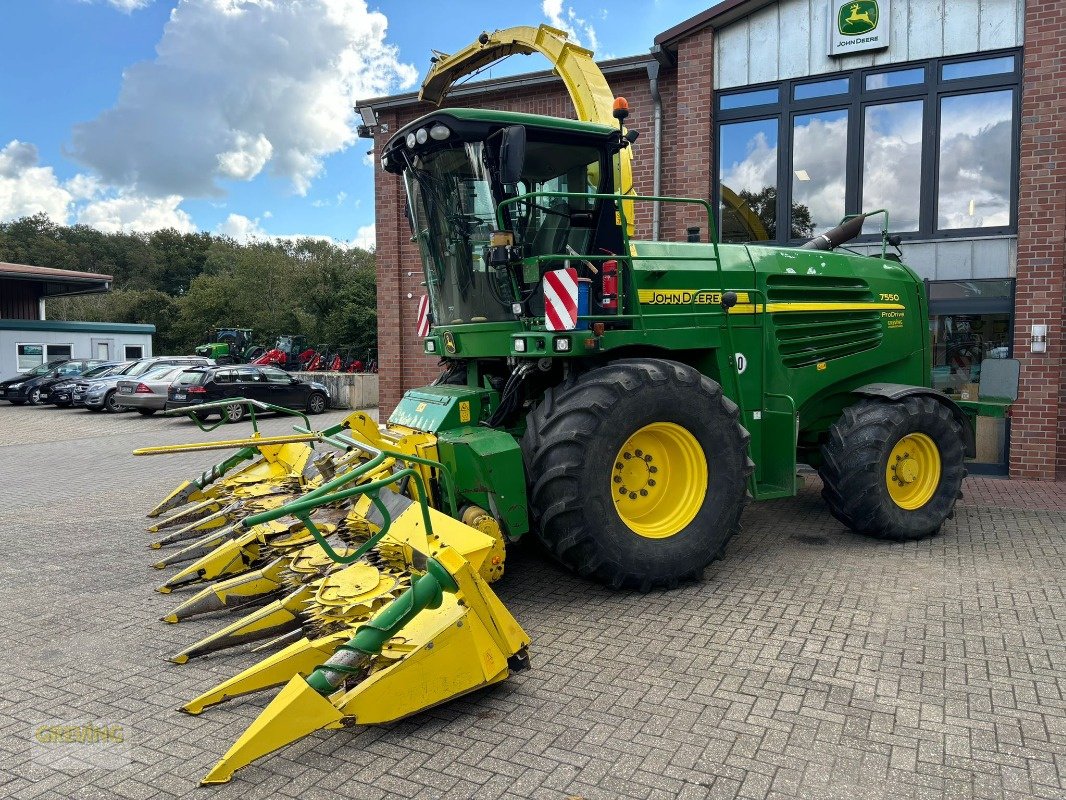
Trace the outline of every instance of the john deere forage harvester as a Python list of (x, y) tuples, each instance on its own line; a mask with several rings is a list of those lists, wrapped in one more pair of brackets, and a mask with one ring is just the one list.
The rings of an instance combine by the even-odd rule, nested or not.
[[(396, 131), (380, 148), (382, 169), (406, 185), (409, 220), (422, 258), (430, 316), (423, 351), (442, 360), (443, 373), (433, 385), (408, 391), (382, 427), (359, 414), (311, 439), (345, 450), (327, 459), (271, 457), (272, 447), (243, 443), (263, 458), (228, 479), (232, 458), (180, 489), (165, 507), (200, 500), (206, 513), (233, 497), (256, 498), (226, 513), (227, 533), (199, 567), (220, 578), (166, 618), (231, 607), (250, 597), (273, 603), (181, 654), (186, 657), (250, 640), (260, 625), (283, 649), (187, 705), (192, 714), (233, 695), (284, 683), (285, 687), (207, 778), (227, 781), (235, 768), (319, 728), (394, 719), (500, 679), (524, 661), (525, 635), (486, 584), (502, 572), (503, 544), (533, 534), (567, 569), (614, 587), (645, 590), (699, 577), (736, 531), (744, 503), (793, 495), (799, 462), (819, 470), (829, 510), (854, 531), (895, 541), (935, 534), (952, 513), (974, 437), (965, 409), (931, 389), (927, 302), (922, 280), (888, 251), (887, 230), (876, 257), (831, 251), (860, 230), (868, 217), (860, 214), (801, 248), (717, 244), (710, 204), (701, 201), (631, 195), (632, 134), (625, 129), (626, 105), (615, 99), (588, 52), (566, 42), (563, 33), (543, 26), (484, 34), (469, 48), (438, 60), (423, 87), (423, 97), (439, 101), (453, 80), (507, 54), (541, 52), (552, 60), (575, 100), (579, 121), (468, 108), (436, 111)], [(699, 217), (709, 243), (635, 240), (633, 216), (653, 202)], [(241, 484), (240, 475), (305, 493), (303, 499), (266, 503), (276, 491)], [(307, 464), (326, 465), (317, 478)]]

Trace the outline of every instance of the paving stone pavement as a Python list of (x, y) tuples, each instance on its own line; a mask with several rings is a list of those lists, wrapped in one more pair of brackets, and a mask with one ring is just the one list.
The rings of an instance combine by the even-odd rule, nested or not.
[[(172, 666), (163, 657), (222, 624), (209, 618), (170, 626), (156, 620), (178, 600), (153, 592), (162, 574), (151, 569), (143, 513), (186, 476), (210, 463), (211, 454), (132, 458), (136, 445), (197, 440), (202, 435), (186, 421), (0, 406), (0, 750), (0, 797), (161, 798), (188, 796), (258, 798), (603, 798), (1061, 798), (1066, 796), (1066, 672), (1064, 574), (1066, 513), (965, 504), (939, 537), (901, 545), (852, 536), (828, 515), (813, 484), (793, 499), (751, 506), (742, 531), (700, 584), (645, 595), (611, 592), (556, 569), (532, 545), (515, 549), (497, 591), (533, 637), (531, 671), (398, 724), (317, 734), (238, 773), (232, 785), (197, 790), (197, 781), (264, 706), (267, 698), (255, 696), (191, 717), (175, 711), (181, 703), (256, 660), (246, 651)], [(74, 771), (55, 760), (66, 751), (34, 742), (41, 725), (121, 725), (124, 743), (115, 763)], [(271, 419), (264, 428), (279, 433), (288, 423)]]

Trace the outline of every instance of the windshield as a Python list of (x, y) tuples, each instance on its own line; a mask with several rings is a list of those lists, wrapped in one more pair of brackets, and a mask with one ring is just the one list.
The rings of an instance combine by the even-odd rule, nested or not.
[[(514, 320), (513, 303), (530, 299), (539, 287), (542, 271), (563, 267), (563, 262), (535, 264), (518, 275), (488, 265), (488, 247), (491, 232), (497, 227), (495, 215), (498, 202), (504, 197), (504, 187), (492, 179), (489, 147), (478, 141), (413, 157), (404, 172), (414, 237), (420, 248), (435, 325)], [(560, 198), (544, 197), (510, 203), (506, 217), (525, 256), (590, 252), (596, 202), (582, 197)], [(530, 141), (520, 182), (506, 191), (509, 197), (535, 192), (564, 192), (584, 194), (602, 191), (601, 151), (595, 147)]]
[(415, 157), (405, 172), (414, 236), (421, 252), (435, 324), (455, 324), (513, 319), (510, 304), (514, 298), (506, 283), (508, 277), (488, 268), (484, 255), (494, 223), (495, 209), (483, 143), (468, 143), (461, 146)]
[(97, 377), (109, 374), (111, 370), (115, 369), (115, 365), (102, 365), (93, 368), (84, 373), (84, 377)]

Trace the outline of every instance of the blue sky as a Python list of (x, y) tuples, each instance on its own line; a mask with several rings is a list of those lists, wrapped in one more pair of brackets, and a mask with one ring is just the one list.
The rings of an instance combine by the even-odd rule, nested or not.
[[(352, 99), (417, 89), (433, 48), (454, 53), (484, 30), (545, 22), (569, 27), (580, 42), (604, 58), (646, 52), (656, 34), (711, 5), (689, 0), (582, 0), (517, 3), (319, 0), (0, 0), (0, 8), (8, 33), (0, 59), (5, 88), (0, 94), (0, 221), (44, 210), (57, 222), (89, 224), (102, 230), (149, 230), (160, 227), (223, 232), (236, 237), (310, 235), (363, 243), (372, 242), (374, 169), (364, 157), (369, 142), (353, 138), (358, 118), (349, 112)], [(511, 58), (494, 74), (541, 69), (547, 64), (539, 56)]]

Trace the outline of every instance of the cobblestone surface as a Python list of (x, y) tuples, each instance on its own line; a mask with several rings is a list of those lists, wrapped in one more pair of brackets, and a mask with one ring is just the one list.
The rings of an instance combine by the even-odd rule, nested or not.
[[(153, 592), (161, 574), (151, 569), (143, 513), (186, 476), (208, 465), (211, 454), (134, 459), (128, 453), (139, 445), (196, 440), (203, 435), (185, 421), (0, 406), (0, 526), (5, 553), (0, 568), (0, 796), (23, 798), (279, 797), (563, 798), (1061, 798), (1066, 796), (1066, 676), (1064, 574), (1066, 514), (1030, 506), (983, 505), (974, 491), (939, 537), (908, 544), (877, 543), (845, 532), (824, 510), (814, 481), (797, 498), (749, 507), (744, 529), (699, 585), (645, 595), (613, 593), (565, 574), (529, 546), (516, 549), (497, 591), (533, 637), (532, 668), (499, 685), (394, 725), (317, 734), (241, 772), (225, 788), (196, 790), (196, 782), (263, 707), (266, 696), (231, 703), (194, 718), (174, 711), (183, 701), (255, 661), (249, 652), (210, 657), (178, 667), (163, 657), (220, 625), (220, 620), (194, 620), (170, 627), (156, 620), (177, 601)], [(125, 762), (72, 771), (55, 760), (65, 751), (34, 742), (40, 725), (122, 725)], [(271, 419), (264, 428), (280, 433), (288, 423)]]

